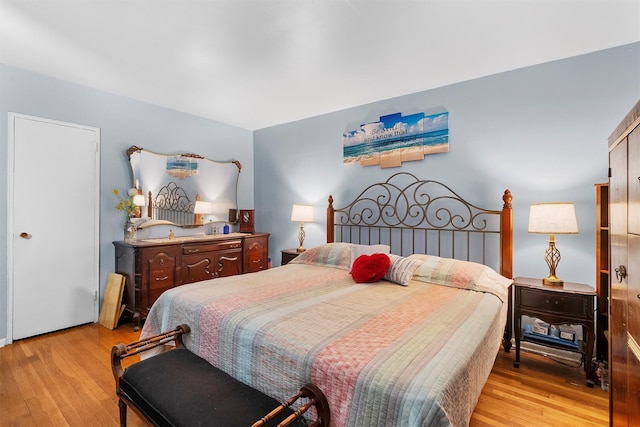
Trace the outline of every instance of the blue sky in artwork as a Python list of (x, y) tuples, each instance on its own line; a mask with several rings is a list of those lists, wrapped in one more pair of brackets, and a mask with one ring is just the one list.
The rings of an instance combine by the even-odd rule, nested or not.
[(406, 116), (402, 117), (401, 113), (397, 113), (379, 117), (380, 121), (386, 129), (392, 128), (398, 123), (404, 123), (408, 127), (413, 127), (418, 125), (420, 120), (424, 117), (424, 113), (419, 113)]
[(385, 116), (381, 116), (379, 121), (361, 125), (358, 129), (348, 131), (343, 134), (343, 145), (346, 146), (356, 145), (380, 138), (383, 133), (395, 132), (399, 132), (406, 135), (415, 135), (444, 130), (448, 130), (448, 112), (444, 112), (426, 116), (422, 113), (418, 113), (404, 116), (400, 113), (389, 114)]
[(424, 131), (425, 133), (444, 130), (448, 128), (448, 111), (447, 113), (443, 113), (426, 116), (423, 121)]

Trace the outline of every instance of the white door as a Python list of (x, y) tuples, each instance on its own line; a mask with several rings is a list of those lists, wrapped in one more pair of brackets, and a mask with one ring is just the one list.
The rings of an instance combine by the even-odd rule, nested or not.
[(53, 331), (85, 323), (97, 321), (97, 297), (99, 286), (98, 250), (99, 234), (99, 129), (68, 123), (9, 113), (9, 143), (8, 282), (8, 341)]

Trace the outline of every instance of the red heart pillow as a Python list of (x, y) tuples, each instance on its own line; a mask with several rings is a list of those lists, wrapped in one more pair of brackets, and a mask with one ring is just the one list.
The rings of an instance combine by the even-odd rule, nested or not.
[(356, 283), (372, 283), (378, 281), (383, 278), (390, 266), (390, 259), (385, 253), (376, 253), (371, 255), (361, 255), (354, 261), (351, 272), (352, 276)]

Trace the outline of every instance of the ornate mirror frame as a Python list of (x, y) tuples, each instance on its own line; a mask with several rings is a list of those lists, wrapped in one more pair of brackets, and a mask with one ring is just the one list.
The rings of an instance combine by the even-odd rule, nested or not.
[[(237, 202), (238, 182), (242, 166), (238, 160), (219, 161), (208, 159), (200, 155), (191, 153), (171, 154), (161, 154), (132, 145), (126, 152), (131, 170), (133, 187), (140, 195), (144, 195), (145, 205), (141, 209), (142, 217), (147, 219), (146, 227), (158, 224), (171, 224), (182, 227), (191, 227), (198, 226), (205, 222), (215, 221), (236, 223), (237, 219)], [(205, 203), (206, 209), (202, 213), (196, 206), (196, 201)]]

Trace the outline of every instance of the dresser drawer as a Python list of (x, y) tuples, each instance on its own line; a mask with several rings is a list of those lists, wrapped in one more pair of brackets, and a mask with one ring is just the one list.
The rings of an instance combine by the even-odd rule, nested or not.
[(241, 240), (231, 240), (233, 241), (215, 242), (199, 243), (195, 243), (185, 244), (182, 248), (182, 254), (185, 255), (195, 254), (205, 252), (210, 252), (224, 250), (235, 249), (239, 249), (243, 246)]
[(246, 239), (245, 238), (243, 253), (244, 251), (243, 269), (244, 273), (255, 272), (263, 270), (268, 268), (268, 235), (257, 235)]
[(175, 276), (175, 268), (176, 267), (172, 266), (167, 268), (151, 269), (149, 273), (149, 289), (169, 289), (174, 285), (176, 277)]
[(546, 311), (553, 313), (561, 313), (569, 315), (573, 315), (583, 317), (591, 317), (594, 311), (589, 309), (588, 304), (592, 299), (583, 296), (552, 292), (547, 292), (539, 290), (524, 288), (518, 288), (519, 305), (523, 309), (529, 308)]

